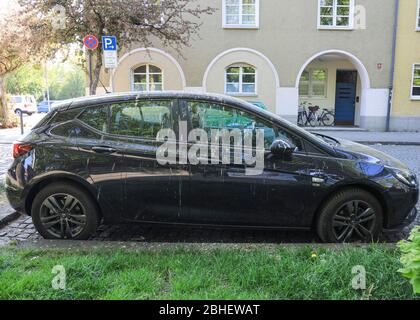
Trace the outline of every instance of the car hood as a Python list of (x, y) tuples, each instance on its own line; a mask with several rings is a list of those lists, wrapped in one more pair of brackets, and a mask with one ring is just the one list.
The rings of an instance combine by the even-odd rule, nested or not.
[(371, 147), (357, 143), (344, 139), (339, 139), (335, 138), (340, 144), (334, 147), (338, 152), (344, 152), (350, 155), (354, 158), (373, 163), (382, 164), (382, 165), (400, 169), (408, 169), (407, 165), (397, 159), (386, 154)]

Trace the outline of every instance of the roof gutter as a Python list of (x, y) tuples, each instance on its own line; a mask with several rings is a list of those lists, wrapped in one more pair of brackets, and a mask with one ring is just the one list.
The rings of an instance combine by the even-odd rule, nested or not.
[(395, 71), (395, 60), (396, 50), (397, 34), (398, 26), (399, 4), (399, 0), (395, 0), (395, 7), (394, 24), (393, 33), (392, 54), (391, 59), (390, 78), (389, 87), (388, 104), (387, 109), (386, 128), (386, 132), (390, 132), (390, 122), (392, 106), (393, 94), (393, 90)]

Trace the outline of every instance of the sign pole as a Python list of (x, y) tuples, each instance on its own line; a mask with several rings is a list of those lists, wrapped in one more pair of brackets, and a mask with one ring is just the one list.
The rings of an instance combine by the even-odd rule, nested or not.
[(92, 93), (93, 78), (92, 69), (92, 53), (89, 49), (88, 53), (89, 51), (89, 95), (93, 94)]
[(83, 41), (84, 45), (88, 50), (89, 60), (89, 95), (91, 95), (93, 90), (93, 82), (92, 63), (92, 50), (96, 50), (98, 48), (99, 42), (97, 38), (93, 35), (87, 35), (84, 39)]

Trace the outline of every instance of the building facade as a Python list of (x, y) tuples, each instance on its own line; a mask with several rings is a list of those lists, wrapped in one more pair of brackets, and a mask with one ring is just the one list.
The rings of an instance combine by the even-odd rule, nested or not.
[(390, 130), (407, 131), (420, 131), (420, 0), (400, 0), (398, 20), (395, 67), (394, 86), (393, 99), (390, 126)]
[[(214, 6), (217, 10), (213, 15), (203, 17), (200, 38), (193, 40), (190, 47), (184, 49), (182, 57), (172, 50), (156, 45), (150, 48), (140, 48), (122, 49), (119, 55), (119, 65), (115, 70), (103, 70), (101, 80), (108, 89), (116, 92), (127, 91), (180, 90), (223, 93), (251, 101), (261, 102), (271, 111), (296, 124), (299, 104), (313, 104), (334, 111), (336, 115), (336, 125), (357, 126), (371, 130), (385, 130), (390, 103), (389, 89), (392, 82), (393, 38), (396, 10), (396, 0), (198, 0), (198, 4)], [(416, 101), (398, 92), (407, 84), (407, 64), (415, 69), (418, 61), (418, 81), (420, 92), (420, 59), (416, 61), (416, 49), (409, 49), (410, 54), (398, 47), (395, 92), (392, 108), (392, 129), (402, 130), (407, 117), (420, 114)], [(406, 36), (401, 34), (410, 30), (400, 29), (398, 46), (410, 46), (417, 35), (412, 24), (412, 34)], [(415, 15), (411, 10), (417, 9), (417, 0), (402, 0), (400, 14)], [(409, 128), (419, 128), (418, 123)], [(414, 6), (408, 2), (416, 2)]]

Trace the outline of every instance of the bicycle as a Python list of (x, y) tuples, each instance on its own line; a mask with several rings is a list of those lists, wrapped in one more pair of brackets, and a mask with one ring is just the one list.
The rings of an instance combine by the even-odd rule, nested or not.
[(321, 126), (321, 124), (324, 126), (333, 126), (335, 122), (335, 117), (334, 113), (333, 113), (327, 109), (323, 108), (322, 112), (319, 116), (317, 111), (321, 110), (319, 106), (312, 106), (307, 108), (310, 110), (308, 117), (309, 124), (313, 127), (315, 127), (318, 122), (318, 126)]
[(309, 104), (305, 101), (301, 103), (298, 110), (298, 117), (297, 124), (300, 126), (307, 126), (309, 123), (309, 114), (307, 110), (308, 107), (312, 107), (312, 104), (309, 103)]

